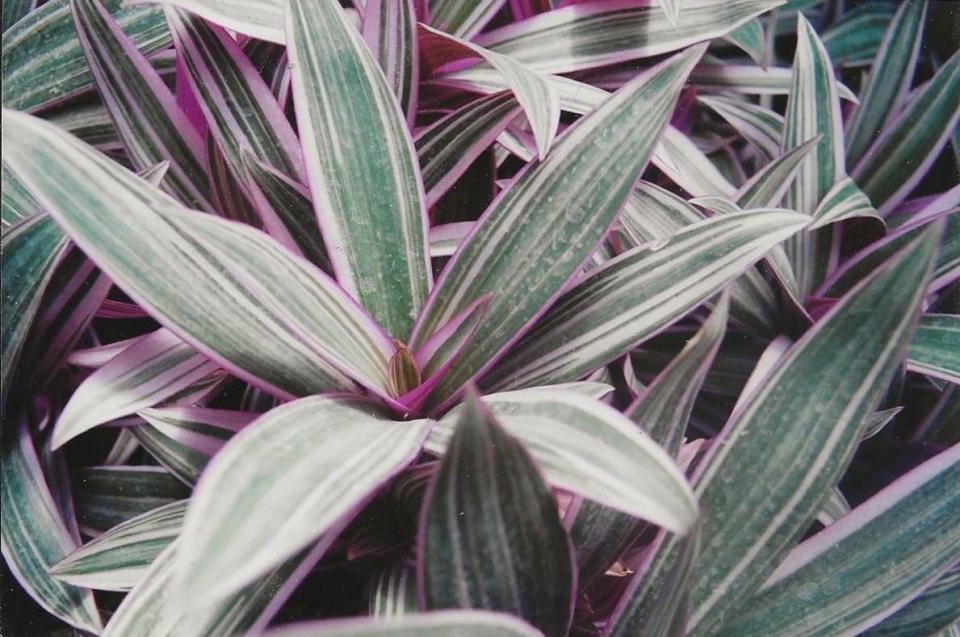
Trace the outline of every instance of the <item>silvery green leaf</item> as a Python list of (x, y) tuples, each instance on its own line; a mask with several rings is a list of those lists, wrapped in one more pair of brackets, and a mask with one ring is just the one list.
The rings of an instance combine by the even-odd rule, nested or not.
[(571, 543), (559, 517), (554, 498), (524, 446), (508, 434), (471, 391), (459, 413), (442, 462), (425, 495), (418, 540), (418, 591), (426, 609), (473, 608), (508, 612), (530, 622), (548, 637), (561, 637), (568, 632), (573, 616), (576, 575)]
[(960, 316), (948, 314), (925, 314), (909, 346), (907, 365), (908, 370), (943, 379), (956, 384), (960, 384)]
[(233, 594), (304, 548), (345, 519), (351, 518), (372, 493), (417, 455), (430, 427), (429, 421), (398, 422), (391, 420), (375, 402), (357, 397), (332, 397), (316, 396), (289, 403), (268, 412), (231, 439), (208, 466), (197, 485), (187, 513), (177, 567), (178, 593), (186, 605), (197, 605)]
[(270, 633), (274, 637), (405, 637), (411, 635), (422, 637), (449, 637), (453, 635), (460, 637), (544, 637), (541, 632), (512, 615), (476, 610), (444, 611), (415, 614), (389, 620), (347, 619), (280, 626)]
[[(537, 388), (488, 395), (483, 398), (484, 404), (508, 432), (524, 444), (553, 486), (574, 492), (611, 507), (680, 532), (687, 530), (697, 516), (697, 507), (689, 492), (686, 480), (670, 456), (623, 415), (593, 398), (574, 394), (561, 385), (554, 388)], [(448, 412), (435, 426), (426, 445), (427, 450), (437, 454), (444, 453), (464, 406), (458, 406)]]
[(114, 527), (80, 547), (52, 566), (48, 570), (56, 579), (76, 585), (99, 590), (127, 591), (138, 583), (153, 561), (180, 533), (187, 504), (185, 500), (161, 506), (130, 519)]
[(746, 601), (744, 609), (719, 630), (721, 634), (735, 636), (755, 635), (758, 629), (786, 637), (819, 635), (858, 634), (904, 606), (960, 557), (960, 491), (955, 488), (960, 481), (960, 446), (954, 446), (902, 476), (840, 520), (793, 549), (757, 595)]

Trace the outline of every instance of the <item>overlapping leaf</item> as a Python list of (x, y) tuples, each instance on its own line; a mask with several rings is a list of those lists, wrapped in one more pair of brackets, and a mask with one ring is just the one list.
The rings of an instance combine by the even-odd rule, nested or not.
[[(437, 329), (482, 295), (494, 293), (488, 313), (499, 320), (482, 324), (469, 348), (435, 391), (431, 400), (436, 406), (446, 402), (469, 380), (488, 366), (544, 308), (583, 263), (614, 220), (632, 185), (642, 170), (686, 76), (701, 51), (691, 49), (645, 73), (571, 128), (557, 143), (545, 160), (528, 168), (484, 214), (448, 265), (417, 324), (412, 343), (420, 345)], [(625, 143), (636, 144), (628, 162), (609, 151)], [(634, 125), (626, 139), (620, 136), (627, 121)], [(553, 203), (561, 197), (565, 198), (562, 209)], [(526, 268), (525, 263), (538, 263), (538, 268)]]

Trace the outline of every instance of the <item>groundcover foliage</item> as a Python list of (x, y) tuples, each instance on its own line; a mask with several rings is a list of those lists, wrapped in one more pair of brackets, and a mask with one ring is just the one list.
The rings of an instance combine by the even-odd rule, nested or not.
[(133, 4), (112, 0), (3, 0), (2, 554), (27, 612), (4, 606), (6, 632), (124, 636), (357, 635), (949, 635), (960, 631), (960, 133), (960, 55), (930, 35), (957, 8), (947, 3), (790, 0), (353, 0), (171, 0)]

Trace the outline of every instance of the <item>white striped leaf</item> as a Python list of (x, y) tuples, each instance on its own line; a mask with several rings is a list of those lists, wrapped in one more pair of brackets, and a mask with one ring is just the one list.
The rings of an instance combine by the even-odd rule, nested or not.
[[(538, 388), (484, 396), (483, 402), (508, 433), (524, 444), (553, 486), (574, 492), (608, 506), (679, 532), (688, 530), (697, 516), (697, 506), (691, 495), (685, 479), (670, 456), (623, 415), (595, 399), (565, 392), (562, 385), (552, 389)], [(428, 440), (427, 449), (438, 454), (444, 452), (464, 407), (458, 406), (450, 411), (437, 423)]]
[[(507, 126), (520, 110), (519, 104), (511, 91), (500, 91), (473, 101), (450, 114), (418, 134), (414, 142), (422, 172), (427, 206), (435, 204), (477, 158)], [(431, 228), (431, 245), (435, 228)]]
[[(742, 208), (747, 210), (762, 207), (769, 207), (778, 205), (791, 184), (802, 161), (815, 147), (819, 140), (818, 136), (787, 152), (782, 154), (765, 166), (746, 182), (737, 192), (734, 197), (737, 204)], [(790, 267), (787, 261), (785, 267)]]
[(185, 500), (168, 504), (149, 511), (120, 524), (80, 547), (52, 566), (48, 570), (56, 579), (76, 585), (99, 590), (128, 591), (138, 583), (155, 558), (179, 536), (187, 504)]
[[(76, 31), (70, 9), (70, 0), (49, 0), (3, 34), (2, 49), (3, 105), (9, 108), (36, 112), (60, 103), (68, 98), (93, 88), (93, 80)], [(167, 48), (171, 41), (162, 12), (154, 6), (141, 6), (127, 7), (122, 0), (106, 0), (105, 5), (137, 48), (146, 55)]]
[(277, 627), (270, 633), (275, 637), (404, 637), (410, 635), (421, 637), (449, 637), (453, 635), (460, 637), (544, 637), (541, 632), (512, 615), (483, 611), (442, 611), (409, 615), (399, 618), (386, 620), (376, 619), (352, 619), (305, 623)]
[(726, 34), (751, 19), (783, 3), (779, 0), (683, 0), (682, 19), (675, 26), (660, 7), (628, 0), (596, 0), (548, 12), (482, 35), (475, 40), (480, 45), (508, 56), (537, 70), (553, 73), (563, 73), (667, 53)]
[(248, 181), (248, 189), (258, 208), (270, 210), (282, 225), (282, 229), (276, 228), (274, 235), (282, 238), (286, 237), (296, 245), (295, 250), (329, 274), (332, 270), (324, 241), (321, 235), (310, 194), (306, 187), (259, 160), (244, 149), (241, 154)]
[[(688, 192), (698, 194), (717, 194), (729, 196), (736, 190), (724, 177), (702, 151), (679, 130), (667, 124), (650, 160), (672, 180)], [(591, 113), (611, 96), (606, 90), (564, 76), (548, 75), (560, 96), (561, 109), (580, 114)], [(490, 93), (509, 88), (503, 78), (494, 70), (476, 67), (466, 69), (447, 74), (441, 78), (441, 82), (470, 90)]]
[(910, 0), (901, 4), (896, 14), (890, 20), (862, 91), (860, 105), (855, 109), (846, 125), (846, 161), (853, 166), (859, 161), (878, 133), (902, 105), (909, 90), (920, 48), (928, 4), (926, 0)]
[[(697, 65), (691, 74), (690, 81), (698, 90), (710, 92), (719, 91), (755, 95), (784, 95), (790, 93), (792, 84), (792, 73), (790, 68), (782, 67), (769, 67), (765, 69), (750, 65), (724, 64), (704, 64)], [(837, 86), (841, 99), (856, 102), (857, 98), (854, 92), (847, 86), (838, 82)]]
[(36, 0), (4, 0), (2, 8), (2, 31), (6, 31), (13, 25), (36, 8)]
[(175, 575), (181, 540), (175, 540), (156, 558), (137, 584), (125, 598), (107, 625), (101, 637), (221, 637), (225, 635), (260, 634), (275, 613), (317, 561), (333, 539), (325, 538), (313, 548), (302, 551), (233, 595), (214, 603), (193, 609), (179, 601)]
[(881, 2), (872, 2), (851, 7), (841, 16), (823, 31), (822, 38), (831, 59), (847, 68), (857, 66), (868, 66), (872, 64), (896, 9), (895, 3)]
[(56, 449), (75, 437), (99, 425), (134, 413), (139, 410), (195, 392), (198, 385), (206, 386), (219, 381), (224, 376), (218, 365), (204, 356), (166, 329), (160, 329), (144, 339), (139, 340), (84, 380), (72, 395), (57, 420), (53, 432), (52, 447)]
[(335, 273), (340, 284), (357, 299), (391, 336), (405, 342), (431, 282), (427, 244), (427, 220), (420, 177), (411, 139), (398, 104), (376, 62), (334, 0), (290, 0), (287, 12), (288, 53), (293, 75), (293, 95), (313, 199)]
[(948, 314), (925, 314), (909, 346), (907, 365), (908, 370), (942, 379), (960, 385), (960, 316)]
[[(798, 17), (797, 32), (798, 43), (794, 59), (792, 86), (788, 102), (782, 142), (783, 152), (787, 152), (818, 136), (820, 140), (814, 151), (804, 157), (785, 199), (785, 206), (812, 216), (821, 201), (831, 188), (846, 175), (844, 160), (844, 143), (837, 85), (831, 63), (821, 42), (807, 20), (801, 13)], [(797, 278), (797, 296), (805, 296), (823, 279), (828, 262), (829, 233), (802, 233), (786, 244), (786, 251)]]
[(443, 459), (425, 494), (417, 545), (418, 592), (425, 609), (475, 608), (508, 612), (530, 622), (548, 637), (566, 636), (572, 622), (576, 580), (574, 557), (570, 540), (562, 524), (553, 497), (534, 462), (522, 444), (510, 436), (471, 391), (459, 413)]
[[(446, 268), (416, 326), (412, 345), (419, 346), (437, 329), (481, 296), (494, 293), (488, 313), (499, 320), (482, 323), (471, 345), (434, 392), (431, 401), (435, 406), (447, 403), (467, 381), (483, 371), (558, 294), (607, 231), (644, 166), (673, 107), (688, 71), (703, 51), (694, 48), (647, 71), (567, 131), (544, 161), (530, 165), (481, 217)], [(627, 159), (612, 150), (628, 143), (634, 150)], [(532, 261), (543, 265), (533, 270), (523, 265)], [(560, 197), (564, 200), (563, 208), (555, 205)]]
[[(126, 292), (157, 319), (237, 375), (283, 395), (301, 395), (337, 389), (350, 389), (353, 385), (325, 360), (344, 366), (375, 391), (384, 391), (386, 363), (394, 346), (362, 311), (319, 270), (292, 256), (258, 230), (182, 209), (158, 190), (53, 127), (27, 115), (4, 111), (4, 135), (8, 162), (81, 247)], [(143, 241), (131, 242), (130, 237), (144, 237)]]
[(416, 115), (419, 78), (419, 48), (417, 44), (417, 18), (412, 0), (366, 0), (363, 16), (362, 36), (367, 46), (378, 62), (394, 94), (397, 98), (408, 125), (412, 126)]
[(0, 404), (5, 415), (10, 388), (14, 381), (19, 360), (40, 306), (44, 291), (49, 283), (57, 263), (62, 257), (67, 247), (67, 239), (53, 220), (45, 215), (36, 214), (19, 221), (4, 230), (0, 250), (0, 271), (2, 278), (2, 294), (0, 298), (3, 316), (2, 327), (2, 398)]
[(872, 219), (879, 224), (881, 228), (886, 228), (883, 219), (873, 207), (864, 192), (848, 177), (843, 177), (828, 190), (812, 214), (813, 219), (810, 228), (811, 230), (844, 220), (858, 217)]
[[(761, 385), (733, 415), (699, 467), (693, 481), (702, 510), (703, 544), (692, 586), (688, 635), (705, 635), (717, 629), (757, 590), (810, 524), (824, 500), (843, 472), (870, 416), (878, 405), (903, 353), (923, 297), (924, 280), (929, 277), (937, 238), (929, 232), (875, 270), (871, 277), (845, 297), (788, 351)], [(638, 591), (639, 581), (626, 593), (620, 608), (617, 635), (636, 634), (636, 620), (648, 599)], [(661, 570), (676, 552), (677, 541), (666, 537), (649, 568)]]
[(211, 211), (215, 210), (210, 198), (210, 183), (205, 169), (206, 155), (202, 139), (176, 101), (175, 97), (145, 56), (139, 52), (98, 0), (70, 0), (78, 33), (99, 93), (112, 118), (129, 157), (137, 170), (143, 170), (164, 161), (169, 161), (168, 173), (160, 186), (189, 207)]
[(224, 27), (259, 39), (281, 44), (285, 42), (284, 16), (285, 0), (157, 0), (161, 4), (178, 7)]
[(190, 496), (190, 489), (164, 468), (153, 465), (104, 465), (92, 467), (86, 467), (77, 472), (73, 486), (77, 517), (81, 530), (87, 535), (96, 536), (122, 523), (153, 509)]
[(745, 23), (723, 36), (724, 39), (738, 47), (762, 68), (766, 68), (768, 55), (766, 39), (762, 25), (759, 19), (755, 18)]
[[(627, 409), (625, 415), (674, 457), (679, 453), (694, 404), (725, 333), (729, 303), (729, 295), (724, 295), (714, 309), (709, 319), (684, 348)], [(643, 528), (643, 524), (636, 518), (590, 501), (583, 501), (578, 509), (570, 530), (580, 565), (579, 585), (581, 589), (607, 570), (612, 563), (629, 548)]]
[(144, 409), (138, 413), (148, 424), (131, 428), (136, 438), (147, 452), (179, 479), (189, 485), (195, 485), (211, 457), (238, 431), (254, 420), (259, 414), (252, 412), (239, 412), (200, 408), (179, 408)]
[(315, 397), (298, 400), (270, 411), (237, 435), (217, 454), (200, 479), (188, 510), (178, 564), (178, 588), (186, 605), (196, 605), (235, 592), (307, 546), (345, 517), (350, 518), (372, 493), (417, 455), (429, 429), (429, 421), (394, 422), (385, 417), (375, 403), (357, 398)]
[[(701, 635), (722, 624), (762, 583), (814, 517), (820, 503), (839, 478), (900, 359), (914, 324), (935, 252), (936, 238), (930, 231), (874, 271), (864, 283), (853, 290), (796, 343), (725, 427), (721, 441), (702, 463), (694, 480), (701, 505), (709, 512), (704, 517), (704, 546), (692, 591), (690, 635)], [(828, 368), (822, 362), (827, 358), (834, 362)]]
[(369, 615), (373, 617), (385, 618), (408, 616), (417, 612), (416, 569), (405, 561), (388, 566), (375, 575), (369, 588)]
[(488, 50), (464, 40), (458, 39), (421, 25), (419, 31), (422, 56), (430, 67), (437, 68), (465, 58), (481, 57), (503, 77), (503, 81), (510, 87), (525, 113), (532, 129), (538, 152), (538, 156), (542, 160), (550, 148), (558, 129), (560, 113), (560, 102), (558, 93), (550, 79), (505, 55)]
[(581, 277), (550, 309), (535, 326), (481, 382), (481, 386), (491, 391), (575, 380), (621, 355), (689, 312), (762, 257), (768, 250), (805, 226), (809, 218), (792, 212), (774, 209), (759, 210), (715, 217), (687, 227), (673, 235), (664, 245), (635, 248)]
[(960, 53), (955, 53), (937, 71), (933, 78), (919, 89), (916, 95), (905, 104), (896, 117), (889, 121), (852, 171), (852, 176), (882, 214), (892, 211), (919, 183), (939, 154), (960, 119)]
[(441, 31), (466, 39), (472, 38), (489, 22), (505, 3), (505, 0), (429, 0), (427, 3), (430, 25)]
[(960, 627), (960, 602), (960, 561), (954, 565), (919, 595), (898, 611), (863, 633), (863, 637), (927, 637), (931, 635), (942, 635), (938, 631), (953, 623), (960, 630)]
[(72, 536), (47, 483), (29, 432), (28, 422), (5, 418), (2, 439), (2, 461), (0, 467), (3, 487), (0, 491), (0, 512), (4, 521), (0, 528), (0, 546), (5, 563), (21, 586), (42, 608), (71, 625), (91, 633), (99, 633), (102, 625), (92, 592), (54, 579), (46, 572), (48, 568), (75, 550), (79, 539)]
[(241, 148), (264, 163), (298, 181), (305, 180), (305, 169), (298, 139), (269, 88), (240, 47), (224, 30), (209, 24), (182, 10), (167, 8), (166, 13), (178, 52), (183, 61), (189, 84), (216, 139), (234, 170), (239, 172)]
[(2, 206), (2, 227), (4, 234), (9, 227), (20, 220), (40, 212), (40, 207), (30, 194), (17, 179), (4, 161), (2, 165), (2, 196), (0, 196), (0, 206)]
[(906, 604), (960, 557), (960, 470), (960, 448), (958, 444), (902, 476), (834, 524), (794, 548), (764, 586), (763, 590), (747, 602), (745, 609), (719, 630), (723, 635), (746, 636), (768, 631), (786, 637), (859, 634)]
[(758, 148), (768, 161), (780, 155), (780, 151), (784, 122), (783, 117), (776, 112), (754, 103), (721, 96), (699, 96), (698, 100), (707, 105), (734, 127), (736, 131)]

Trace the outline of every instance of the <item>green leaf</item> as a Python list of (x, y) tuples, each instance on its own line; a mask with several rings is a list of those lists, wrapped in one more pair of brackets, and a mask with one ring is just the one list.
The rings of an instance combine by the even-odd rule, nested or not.
[(137, 170), (143, 170), (164, 161), (170, 162), (167, 176), (161, 187), (189, 207), (211, 211), (215, 210), (210, 198), (210, 183), (205, 167), (205, 152), (202, 139), (177, 102), (175, 97), (145, 56), (139, 52), (98, 0), (70, 0), (79, 37), (98, 91), (114, 122), (127, 154)]
[(40, 212), (40, 207), (30, 194), (17, 179), (4, 161), (2, 165), (2, 196), (0, 196), (0, 206), (2, 206), (2, 227), (5, 234), (8, 227), (20, 220)]
[(56, 579), (76, 585), (98, 590), (127, 591), (136, 585), (154, 560), (180, 533), (187, 504), (185, 500), (171, 503), (146, 512), (116, 526), (77, 549), (48, 569)]
[(412, 127), (416, 117), (419, 76), (419, 49), (417, 41), (417, 17), (413, 0), (364, 0), (362, 34), (365, 42), (381, 68), (393, 93), (397, 98), (408, 125)]
[[(70, 0), (49, 0), (3, 34), (2, 48), (3, 105), (8, 108), (35, 112), (59, 103), (68, 98), (93, 88), (93, 80), (76, 31), (70, 9)], [(146, 55), (170, 47), (171, 39), (161, 10), (152, 6), (134, 6), (123, 8), (123, 0), (106, 0), (105, 5), (137, 48)]]
[(735, 636), (756, 635), (758, 631), (789, 637), (798, 636), (857, 634), (893, 613), (921, 591), (960, 556), (960, 490), (955, 488), (960, 481), (960, 446), (954, 446), (909, 472), (865, 502), (839, 521), (795, 548), (766, 583), (763, 590), (747, 602), (745, 610), (720, 629), (721, 634)]
[(909, 91), (921, 44), (928, 3), (924, 0), (910, 0), (901, 3), (897, 13), (890, 20), (862, 91), (860, 105), (853, 112), (846, 126), (846, 162), (854, 166), (862, 157), (884, 126), (899, 109)]
[(18, 361), (38, 311), (44, 291), (52, 277), (56, 263), (61, 258), (67, 247), (67, 239), (53, 220), (47, 216), (37, 214), (19, 221), (4, 230), (0, 247), (0, 272), (2, 276), (2, 338), (2, 408), (5, 415), (7, 399), (14, 379)]
[(716, 304), (709, 318), (683, 349), (655, 379), (626, 411), (626, 415), (632, 420), (648, 435), (674, 457), (679, 453), (695, 399), (701, 388), (726, 332), (729, 303), (729, 293), (724, 293)]
[(704, 511), (704, 546), (693, 587), (690, 635), (704, 634), (723, 623), (746, 597), (756, 590), (809, 524), (824, 497), (839, 479), (871, 414), (881, 399), (913, 329), (936, 248), (936, 236), (929, 231), (876, 270), (800, 339), (731, 419), (695, 477), (696, 491)]
[(490, 391), (574, 380), (621, 355), (686, 314), (759, 259), (768, 250), (806, 225), (808, 217), (776, 208), (715, 217), (687, 227), (673, 235), (665, 244), (633, 249), (585, 275), (562, 296), (538, 322), (534, 328), (481, 382), (481, 386)]
[(565, 636), (572, 622), (575, 575), (571, 543), (559, 517), (552, 495), (527, 451), (501, 428), (496, 418), (484, 409), (473, 394), (469, 394), (441, 464), (425, 496), (418, 546), (418, 585), (427, 609), (476, 608), (509, 612), (530, 622), (548, 637)]
[[(872, 276), (839, 302), (785, 354), (733, 415), (699, 467), (693, 481), (702, 510), (703, 543), (691, 593), (690, 635), (709, 634), (724, 623), (760, 586), (812, 522), (823, 500), (838, 481), (899, 362), (916, 319), (936, 249), (937, 236), (931, 231), (876, 269)], [(646, 598), (631, 589), (621, 607), (624, 636), (640, 612)], [(668, 538), (649, 568), (661, 571), (675, 553), (677, 540)]]
[(427, 206), (435, 204), (466, 170), (482, 149), (489, 146), (519, 112), (520, 106), (511, 91), (501, 91), (478, 99), (455, 111), (419, 134), (414, 140), (422, 172)]
[[(697, 515), (697, 506), (690, 493), (686, 480), (671, 457), (620, 413), (595, 399), (566, 392), (562, 385), (551, 389), (540, 388), (486, 395), (483, 402), (505, 430), (525, 445), (553, 486), (574, 492), (619, 510), (680, 532), (688, 530)], [(446, 414), (436, 425), (425, 448), (436, 454), (444, 453), (465, 408), (459, 405)]]
[(674, 24), (660, 7), (642, 4), (624, 6), (600, 1), (560, 8), (484, 34), (475, 40), (480, 45), (508, 56), (537, 70), (553, 73), (562, 73), (667, 53), (727, 34), (752, 18), (781, 4), (783, 0), (704, 0), (693, 3), (685, 0), (679, 24)]
[(511, 89), (524, 111), (531, 126), (540, 159), (545, 157), (556, 135), (560, 116), (560, 100), (556, 89), (548, 77), (514, 60), (508, 56), (497, 53), (421, 25), (419, 30), (422, 55), (431, 67), (441, 67), (464, 58), (481, 57), (496, 70)]
[(73, 489), (80, 529), (89, 535), (97, 535), (131, 519), (156, 508), (190, 496), (190, 489), (163, 468), (151, 465), (137, 466), (118, 465), (112, 466), (86, 467), (78, 472)]
[(838, 20), (823, 31), (822, 37), (826, 50), (832, 60), (847, 67), (854, 66), (868, 66), (872, 64), (888, 26), (896, 9), (895, 2), (870, 2), (850, 8)]
[(927, 637), (948, 626), (960, 620), (960, 566), (960, 562), (954, 565), (919, 595), (898, 611), (863, 633), (863, 637)]
[(316, 563), (320, 553), (328, 547), (330, 541), (323, 541), (314, 549), (301, 552), (235, 594), (217, 602), (196, 609), (182, 603), (177, 597), (178, 590), (175, 576), (180, 540), (172, 543), (157, 557), (138, 583), (124, 599), (104, 631), (102, 637), (219, 637), (226, 635), (259, 634), (282, 603)]
[(727, 33), (724, 38), (749, 55), (751, 59), (763, 68), (767, 67), (767, 44), (762, 24), (759, 19), (755, 18)]
[(505, 3), (505, 0), (430, 0), (426, 3), (431, 26), (453, 35), (468, 39), (474, 36), (489, 22)]
[[(798, 18), (797, 33), (798, 43), (794, 59), (792, 87), (788, 101), (782, 144), (783, 151), (787, 152), (816, 137), (821, 137), (814, 151), (804, 157), (786, 197), (785, 207), (812, 215), (823, 198), (833, 186), (845, 176), (843, 131), (837, 86), (830, 60), (822, 44), (809, 22), (800, 14)], [(802, 233), (787, 243), (786, 250), (797, 279), (798, 288), (796, 296), (804, 297), (823, 279), (827, 265), (830, 234), (821, 233)]]
[(960, 52), (955, 54), (937, 70), (933, 78), (919, 89), (917, 93), (887, 125), (852, 171), (852, 176), (882, 214), (890, 212), (915, 188), (937, 157), (960, 118)]
[[(735, 196), (736, 203), (745, 210), (779, 205), (782, 198), (791, 184), (803, 159), (816, 147), (820, 137), (808, 141), (778, 157), (765, 166), (746, 182), (737, 192)], [(785, 268), (791, 269), (789, 263), (785, 261), (784, 255)]]
[[(592, 113), (567, 130), (544, 161), (531, 165), (495, 203), (485, 212), (446, 268), (417, 324), (412, 343), (418, 347), (437, 329), (481, 296), (494, 293), (488, 314), (499, 319), (482, 323), (469, 348), (441, 382), (430, 399), (433, 406), (447, 403), (467, 381), (481, 372), (556, 295), (594, 249), (611, 224), (647, 160), (674, 104), (687, 73), (703, 51), (695, 48), (677, 56), (642, 74)], [(612, 150), (628, 143), (634, 149), (627, 161)], [(543, 266), (532, 270), (523, 264), (537, 262)], [(554, 202), (563, 197), (565, 205), (559, 208)]]
[[(150, 185), (50, 125), (27, 115), (5, 111), (3, 131), (9, 164), (77, 243), (120, 287), (162, 323), (235, 374), (283, 395), (302, 395), (338, 389), (349, 390), (354, 386), (326, 361), (337, 361), (376, 391), (384, 391), (386, 364), (394, 346), (371, 320), (318, 269), (294, 257), (258, 230), (184, 209)], [(132, 243), (130, 237), (144, 238)]]
[(413, 145), (397, 103), (376, 62), (334, 0), (290, 0), (287, 13), (288, 52), (293, 75), (293, 94), (314, 203), (339, 283), (356, 298), (391, 336), (405, 342), (431, 282), (427, 244), (427, 219)]
[(212, 600), (237, 591), (299, 551), (348, 517), (378, 488), (417, 455), (429, 429), (429, 421), (397, 422), (387, 419), (375, 403), (360, 398), (317, 396), (296, 401), (272, 410), (231, 439), (208, 466), (196, 488), (187, 515), (177, 570), (184, 604), (201, 606), (204, 600)]
[(386, 621), (380, 620), (353, 619), (296, 624), (288, 627), (279, 627), (271, 633), (276, 637), (405, 637), (412, 634), (421, 637), (449, 637), (453, 635), (460, 637), (543, 637), (542, 633), (526, 623), (510, 615), (483, 611), (441, 611), (411, 615)]
[(873, 207), (867, 197), (850, 177), (844, 177), (833, 186), (824, 196), (813, 213), (813, 220), (809, 229), (812, 230), (845, 220), (859, 217), (871, 219), (885, 229), (885, 224), (883, 219)]
[(41, 607), (72, 626), (94, 633), (100, 633), (101, 620), (91, 591), (54, 580), (46, 569), (76, 549), (79, 540), (72, 536), (46, 482), (26, 421), (18, 422), (5, 418), (2, 439), (2, 461), (0, 467), (3, 487), (0, 491), (0, 512), (4, 521), (0, 528), (0, 546), (5, 563), (21, 586)]
[(922, 318), (919, 326), (909, 346), (907, 365), (908, 370), (943, 379), (956, 384), (960, 384), (960, 316), (947, 314), (926, 314)]

